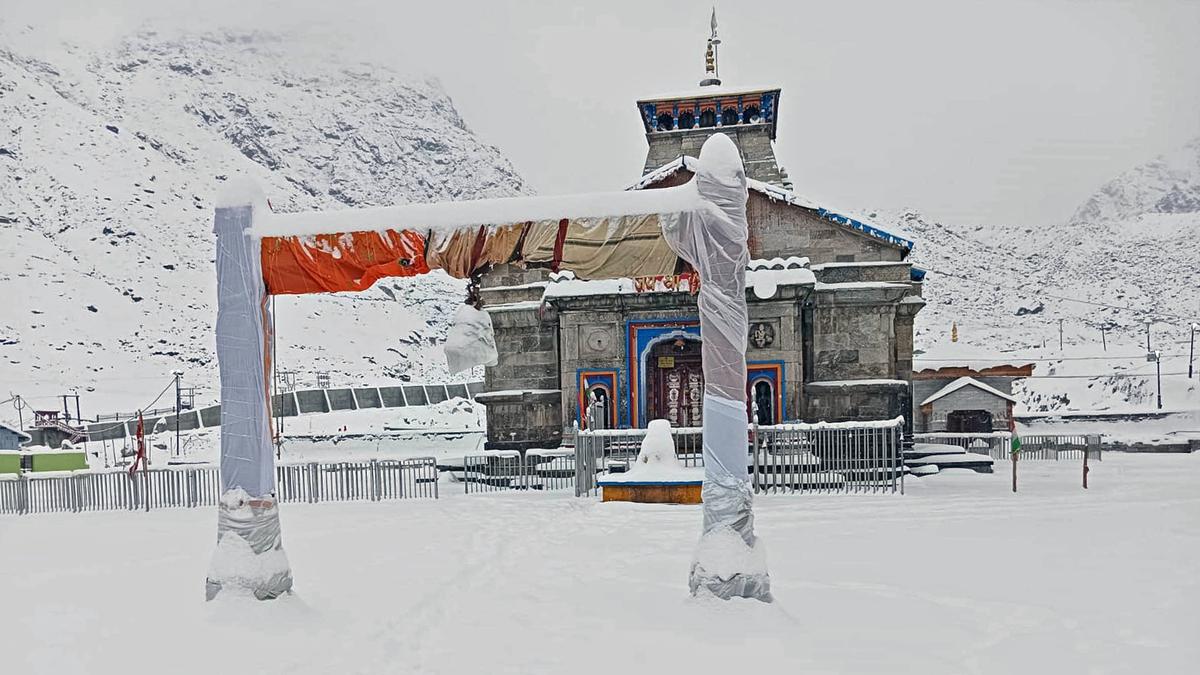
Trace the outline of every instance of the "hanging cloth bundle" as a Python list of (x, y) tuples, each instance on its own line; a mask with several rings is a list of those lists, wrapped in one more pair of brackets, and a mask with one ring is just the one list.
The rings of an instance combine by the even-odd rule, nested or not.
[[(454, 374), (479, 366), (495, 366), (498, 362), (498, 353), (490, 315), (481, 309), (482, 303), (480, 288), (482, 270), (495, 262), (506, 262), (508, 258), (502, 257), (495, 260), (485, 260), (485, 243), (488, 239), (486, 228), (480, 227), (468, 256), (459, 256), (468, 277), (465, 301), (458, 308), (444, 347), (449, 373)], [(512, 242), (503, 246), (508, 252), (506, 256), (511, 257), (512, 253), (510, 249), (518, 244), (520, 237), (514, 228), (505, 228), (510, 236), (504, 237)]]

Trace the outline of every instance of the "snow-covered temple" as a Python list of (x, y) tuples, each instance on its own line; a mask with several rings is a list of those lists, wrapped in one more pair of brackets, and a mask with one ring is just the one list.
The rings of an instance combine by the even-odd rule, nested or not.
[[(713, 133), (724, 133), (736, 143), (749, 179), (747, 211), (751, 262), (746, 276), (749, 311), (747, 396), (761, 423), (892, 419), (912, 416), (913, 319), (922, 306), (920, 273), (906, 260), (914, 243), (902, 235), (796, 193), (773, 153), (782, 90), (776, 87), (730, 87), (720, 82), (713, 31), (702, 85), (693, 91), (644, 98), (636, 103), (649, 145), (642, 178), (628, 190), (651, 190), (684, 184), (693, 177), (698, 150)], [(703, 382), (695, 273), (668, 248), (658, 227), (626, 235), (622, 259), (599, 263), (637, 271), (628, 278), (581, 280), (553, 270), (594, 253), (598, 242), (562, 232), (547, 254), (550, 269), (528, 269), (512, 264), (495, 265), (480, 281), (482, 302), (495, 327), (499, 361), (486, 369), (485, 392), (477, 398), (488, 406), (488, 447), (511, 449), (557, 446), (572, 427), (645, 427), (651, 419), (665, 418), (674, 426), (701, 426)]]

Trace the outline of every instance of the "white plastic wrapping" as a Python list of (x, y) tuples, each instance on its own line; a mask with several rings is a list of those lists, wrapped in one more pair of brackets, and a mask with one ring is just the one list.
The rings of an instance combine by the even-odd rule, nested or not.
[[(216, 263), (218, 282), (216, 337), (221, 388), (220, 471), (223, 498), (218, 517), (218, 545), (213, 558), (206, 593), (210, 600), (224, 587), (233, 584), (252, 592), (257, 597), (270, 599), (291, 588), (292, 581), (281, 543), (278, 511), (274, 502), (274, 466), (272, 452), (270, 400), (267, 379), (269, 369), (267, 299), (262, 275), (260, 242), (250, 235), (255, 205), (217, 207), (214, 226), (217, 237)], [(257, 563), (252, 561), (259, 556), (268, 556)]]
[(499, 361), (492, 321), (488, 313), (465, 304), (459, 306), (444, 346), (449, 373), (454, 374), (478, 366), (494, 366)]
[(723, 134), (714, 134), (704, 143), (696, 169), (695, 186), (701, 198), (712, 206), (703, 210), (682, 213), (664, 221), (664, 234), (672, 249), (696, 270), (701, 280), (698, 302), (702, 339), (702, 354), (705, 383), (703, 433), (705, 467), (703, 532), (688, 582), (693, 594), (705, 591), (722, 598), (745, 597), (771, 601), (770, 584), (765, 563), (765, 553), (753, 530), (752, 491), (747, 472), (746, 363), (748, 313), (745, 297), (745, 270), (749, 260), (746, 214), (747, 186), (743, 164), (735, 144)]
[(273, 500), (252, 500), (244, 490), (236, 489), (224, 493), (219, 505), (218, 518), (218, 541), (206, 580), (206, 598), (211, 601), (225, 588), (231, 588), (234, 593), (250, 594), (261, 600), (272, 599), (290, 591), (293, 583), (289, 562), (283, 549), (279, 515), (277, 505)]

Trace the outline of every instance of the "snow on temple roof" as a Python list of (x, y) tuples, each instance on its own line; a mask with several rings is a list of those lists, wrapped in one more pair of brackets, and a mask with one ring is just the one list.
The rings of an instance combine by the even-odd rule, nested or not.
[(924, 406), (946, 396), (967, 386), (972, 386), (1010, 402), (1016, 403), (1016, 399), (1012, 396), (1004, 393), (977, 380), (971, 377), (964, 376), (957, 379), (947, 385), (924, 400), (920, 405)]
[[(787, 259), (779, 257), (768, 259), (754, 259), (750, 260), (747, 266), (747, 271), (753, 271), (767, 269), (783, 270), (809, 267), (809, 258), (797, 256), (789, 256)], [(816, 265), (811, 269), (816, 269)]]
[(336, 232), (354, 232), (410, 229), (449, 232), (463, 228), (484, 225), (505, 225), (539, 220), (568, 219), (688, 212), (711, 207), (691, 183), (664, 189), (553, 196), (517, 197), (402, 205), (398, 206), (294, 213), (268, 213), (254, 217), (253, 234), (258, 237), (304, 236)]
[[(814, 274), (807, 266), (808, 258), (792, 256), (786, 259), (780, 258), (751, 260), (747, 266), (746, 287), (754, 291), (758, 298), (766, 299), (774, 296), (778, 286), (812, 285), (816, 283)], [(551, 274), (543, 298), (601, 295), (620, 295), (644, 292), (685, 292), (690, 290), (690, 283), (681, 275), (679, 284), (672, 288), (662, 283), (656, 284), (653, 290), (640, 290), (634, 280), (629, 278), (580, 280), (570, 271)]]
[[(748, 188), (765, 195), (774, 200), (813, 211), (822, 218), (853, 229), (897, 247), (911, 251), (915, 245), (913, 241), (874, 226), (845, 213), (832, 211), (821, 206), (815, 202), (790, 190), (769, 183), (747, 178)], [(625, 189), (629, 191), (641, 191), (645, 188), (656, 183), (681, 170), (685, 170), (695, 173), (698, 160), (690, 156), (683, 155), (644, 175), (636, 182)]]
[(865, 282), (823, 282), (815, 284), (815, 290), (820, 291), (836, 291), (859, 290), (882, 289), (900, 289), (907, 290), (911, 288), (910, 284), (903, 282), (871, 281)]
[(903, 261), (856, 261), (852, 262), (828, 262), (811, 265), (811, 269), (818, 271), (835, 268), (854, 268), (877, 267), (904, 266), (910, 266), (910, 263)]
[(945, 368), (964, 367), (979, 371), (989, 368), (1002, 367), (1019, 367), (1033, 365), (1038, 359), (1032, 356), (996, 351), (963, 342), (942, 341), (925, 347), (925, 351), (914, 355), (913, 372)]

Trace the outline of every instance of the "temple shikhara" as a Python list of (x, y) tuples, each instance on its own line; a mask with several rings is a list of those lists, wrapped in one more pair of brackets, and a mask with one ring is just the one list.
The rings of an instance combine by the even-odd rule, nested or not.
[[(737, 145), (749, 182), (747, 213), (751, 261), (747, 269), (748, 333), (747, 414), (759, 422), (883, 420), (903, 416), (912, 432), (913, 317), (923, 306), (920, 271), (907, 262), (913, 241), (799, 194), (777, 161), (774, 151), (782, 89), (728, 85), (719, 78), (715, 22), (700, 86), (692, 91), (648, 97), (636, 102), (648, 145), (642, 177), (628, 190), (651, 190), (684, 184), (692, 178), (701, 146), (713, 133), (724, 133)], [(621, 259), (598, 263), (633, 271), (627, 278), (609, 279), (612, 274), (592, 274), (587, 282), (552, 270), (595, 249), (606, 234), (559, 236), (546, 252), (554, 261), (549, 270), (499, 263), (480, 278), (480, 296), (494, 326), (499, 360), (485, 372), (485, 392), (476, 397), (488, 407), (488, 448), (505, 449), (556, 447), (576, 424), (583, 428), (645, 427), (650, 420), (665, 418), (674, 427), (701, 426), (703, 383), (696, 273), (670, 250), (655, 222), (623, 234)]]

